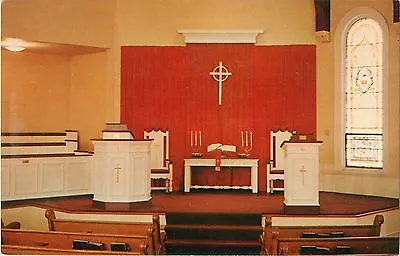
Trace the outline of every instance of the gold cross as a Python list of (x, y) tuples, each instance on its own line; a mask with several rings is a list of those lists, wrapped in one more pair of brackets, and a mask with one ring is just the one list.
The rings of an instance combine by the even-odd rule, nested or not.
[(303, 167), (305, 166), (302, 166), (302, 169), (298, 170), (301, 172), (302, 176), (302, 183), (304, 186), (304, 175), (307, 170)]
[(114, 169), (116, 170), (116, 176), (117, 174), (116, 178), (116, 182), (119, 183), (119, 177), (121, 169), (122, 169), (118, 163), (117, 165)]

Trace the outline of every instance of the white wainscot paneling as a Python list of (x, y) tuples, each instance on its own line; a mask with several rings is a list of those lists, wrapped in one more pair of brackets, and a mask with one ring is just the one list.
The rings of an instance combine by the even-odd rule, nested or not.
[(13, 182), (14, 180), (15, 194), (17, 196), (25, 196), (34, 195), (38, 194), (38, 175), (40, 166), (38, 162), (34, 161), (36, 162), (30, 163), (25, 163), (19, 164), (19, 163), (14, 165), (14, 177)]
[(1, 167), (1, 194), (3, 198), (5, 197), (9, 197), (10, 193), (10, 164), (7, 162), (3, 162), (2, 160)]
[(64, 172), (65, 166), (64, 159), (60, 158), (56, 159), (51, 159), (51, 161), (42, 163), (42, 192), (44, 193), (59, 192), (63, 192), (64, 190)]
[(66, 191), (70, 193), (75, 192), (77, 193), (82, 192), (89, 192), (90, 176), (90, 166), (91, 157), (76, 157), (67, 162), (66, 179)]
[(14, 158), (2, 159), (2, 200), (13, 200), (39, 198), (88, 194), (93, 193), (90, 189), (90, 177), (92, 156), (78, 156), (76, 157), (51, 157), (29, 158)]

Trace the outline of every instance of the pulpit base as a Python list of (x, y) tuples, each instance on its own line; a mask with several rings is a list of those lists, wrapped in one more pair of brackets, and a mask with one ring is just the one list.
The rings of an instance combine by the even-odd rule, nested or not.
[(92, 206), (99, 209), (109, 211), (128, 211), (142, 209), (151, 208), (152, 204), (151, 198), (149, 201), (135, 202), (105, 202), (93, 200), (92, 202)]
[(305, 215), (309, 215), (320, 214), (320, 206), (318, 205), (312, 206), (304, 205), (288, 205), (284, 204), (284, 213), (286, 214)]

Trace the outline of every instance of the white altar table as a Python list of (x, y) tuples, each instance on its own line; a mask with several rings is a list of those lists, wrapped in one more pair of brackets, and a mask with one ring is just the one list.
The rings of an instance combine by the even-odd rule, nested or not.
[[(259, 159), (237, 158), (221, 158), (221, 167), (251, 167), (251, 187), (243, 187), (244, 189), (248, 188), (252, 190), (252, 193), (258, 193), (258, 163)], [(184, 192), (190, 192), (190, 188), (193, 187), (191, 183), (191, 177), (192, 167), (196, 167), (215, 166), (215, 159), (209, 158), (211, 159), (199, 158), (191, 158), (189, 159), (184, 159)]]

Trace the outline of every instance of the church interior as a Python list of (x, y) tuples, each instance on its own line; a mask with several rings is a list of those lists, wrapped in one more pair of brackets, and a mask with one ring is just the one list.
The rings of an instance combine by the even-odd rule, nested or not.
[(1, 187), (2, 254), (206, 254), (259, 255), (314, 254), (397, 254), (399, 250), (400, 226), (399, 194), (400, 96), (400, 21), (399, 0), (203, 0), (2, 0), (1, 5)]

